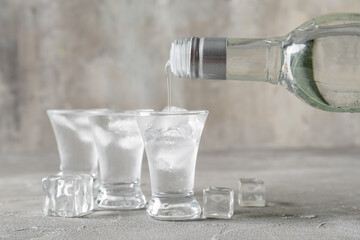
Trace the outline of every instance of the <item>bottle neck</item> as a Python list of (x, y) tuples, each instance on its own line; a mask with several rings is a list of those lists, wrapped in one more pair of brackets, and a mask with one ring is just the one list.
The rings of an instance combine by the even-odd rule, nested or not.
[(281, 39), (227, 39), (226, 77), (226, 79), (232, 80), (255, 81), (262, 81), (277, 84), (279, 79), (281, 69), (282, 43)]
[(178, 77), (194, 79), (196, 78), (209, 79), (222, 79), (252, 81), (265, 81), (273, 83), (277, 83), (279, 78), (281, 67), (282, 43), (282, 39), (261, 39), (209, 38), (189, 38), (177, 40), (172, 44), (170, 56), (171, 71)]

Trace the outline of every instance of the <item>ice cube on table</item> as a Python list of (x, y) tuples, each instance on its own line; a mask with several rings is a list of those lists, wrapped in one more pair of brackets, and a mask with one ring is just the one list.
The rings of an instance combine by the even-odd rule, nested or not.
[(265, 205), (265, 185), (263, 181), (259, 179), (245, 178), (240, 178), (239, 180), (238, 191), (238, 202), (240, 206), (259, 207), (264, 207)]
[(58, 174), (49, 176), (42, 179), (42, 184), (45, 196), (43, 207), (44, 215), (47, 216), (75, 217), (84, 215), (90, 213), (93, 209), (94, 204), (93, 201), (93, 179), (90, 175), (84, 174), (70, 174), (58, 173)]
[(232, 217), (234, 210), (234, 193), (232, 189), (220, 187), (208, 187), (203, 190), (203, 216), (206, 218), (218, 218), (229, 219)]

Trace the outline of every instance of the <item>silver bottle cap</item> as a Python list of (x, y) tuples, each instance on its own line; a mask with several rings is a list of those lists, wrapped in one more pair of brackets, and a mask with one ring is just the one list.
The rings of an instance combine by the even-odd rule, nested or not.
[(170, 58), (171, 70), (173, 74), (179, 77), (195, 79), (195, 78), (212, 79), (226, 79), (226, 38), (201, 38), (193, 37), (191, 38), (179, 39), (173, 42), (170, 53)]

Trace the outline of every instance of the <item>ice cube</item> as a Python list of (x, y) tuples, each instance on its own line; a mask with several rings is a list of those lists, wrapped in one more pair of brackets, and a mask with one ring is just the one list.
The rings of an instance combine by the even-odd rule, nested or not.
[(184, 133), (191, 131), (189, 124), (189, 116), (180, 114), (188, 111), (179, 107), (171, 106), (171, 108), (165, 107), (161, 112), (170, 113), (159, 117), (153, 116), (148, 119), (148, 123), (146, 124), (147, 140), (152, 140), (156, 139), (160, 136), (170, 135), (184, 138)]
[(52, 175), (42, 179), (42, 183), (45, 196), (44, 203), (43, 207), (44, 215), (49, 216), (74, 217), (81, 216), (87, 214), (91, 212), (93, 208), (93, 179), (90, 175), (84, 174), (75, 174), (77, 175), (59, 173), (55, 175)]
[(187, 110), (179, 107), (173, 106), (167, 106), (161, 111), (164, 112), (170, 112), (168, 111), (173, 112), (185, 112), (189, 110)]
[(234, 210), (234, 193), (232, 189), (220, 187), (208, 187), (203, 190), (203, 216), (207, 218), (221, 218), (228, 219), (232, 217)]
[(265, 185), (263, 181), (259, 179), (244, 178), (240, 178), (238, 188), (239, 186), (238, 201), (239, 205), (242, 206), (247, 206), (264, 207), (265, 205)]

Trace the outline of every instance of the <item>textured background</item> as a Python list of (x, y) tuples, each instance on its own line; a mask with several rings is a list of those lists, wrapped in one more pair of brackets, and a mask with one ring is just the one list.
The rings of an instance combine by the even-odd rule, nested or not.
[[(312, 17), (332, 12), (360, 12), (360, 0), (278, 0), (178, 1), (160, 0), (156, 1), (80, 0), (0, 0), (0, 152), (54, 151), (56, 147), (54, 138), (45, 111), (51, 108), (147, 108), (162, 109), (166, 104), (166, 84), (164, 66), (169, 56), (170, 43), (176, 38), (194, 36), (263, 37), (283, 35)], [(210, 109), (210, 114), (203, 136), (201, 149), (220, 149), (269, 147), (274, 148), (297, 147), (344, 147), (360, 145), (360, 114), (337, 114), (318, 111), (304, 104), (281, 87), (263, 83), (179, 80), (173, 83), (173, 104), (190, 109)]]

